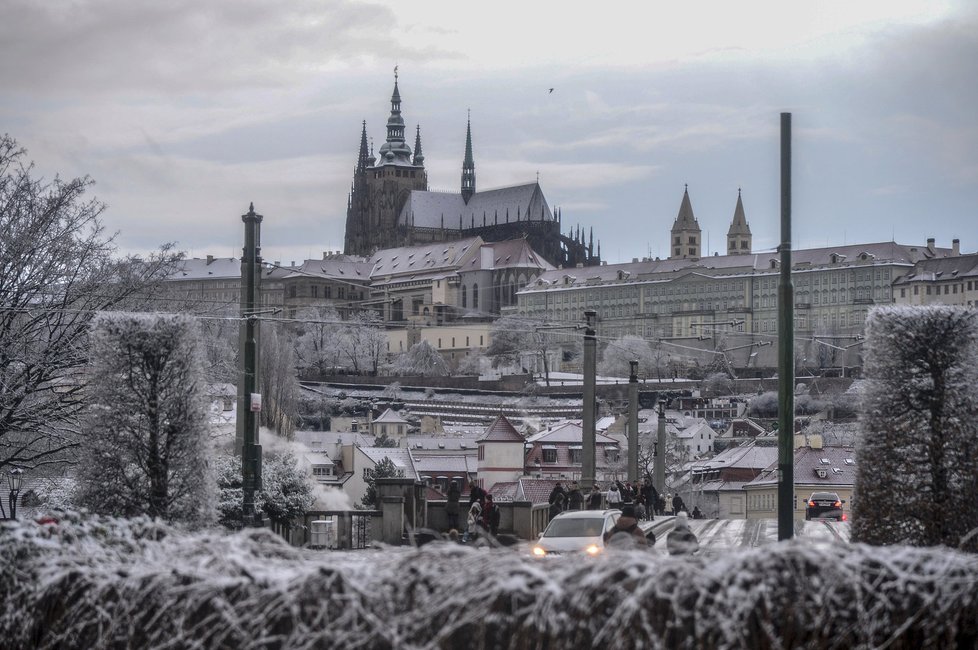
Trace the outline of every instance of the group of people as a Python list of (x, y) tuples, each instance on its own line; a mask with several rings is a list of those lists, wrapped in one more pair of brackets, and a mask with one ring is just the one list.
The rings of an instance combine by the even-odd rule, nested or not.
[(604, 493), (596, 483), (585, 497), (577, 481), (572, 482), (566, 490), (560, 482), (555, 483), (549, 497), (551, 519), (566, 510), (579, 510), (584, 509), (597, 510), (603, 507), (620, 508), (624, 505), (633, 505), (638, 519), (650, 520), (654, 519), (654, 514), (663, 514), (664, 503), (660, 506), (661, 497), (650, 480), (639, 480), (634, 485), (630, 482), (613, 481)]
[[(498, 535), (501, 516), (500, 507), (494, 503), (493, 496), (477, 485), (472, 483), (469, 494), (469, 505), (466, 518), (466, 525), (462, 540), (468, 542), (488, 533), (494, 537)], [(450, 485), (447, 497), (446, 510), (450, 538), (453, 532), (458, 536), (461, 493), (458, 484), (454, 482)]]

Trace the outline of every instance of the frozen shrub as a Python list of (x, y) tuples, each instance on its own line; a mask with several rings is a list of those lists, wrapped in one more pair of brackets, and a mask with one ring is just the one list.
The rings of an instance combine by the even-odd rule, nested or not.
[(865, 358), (866, 385), (861, 423), (862, 432), (857, 447), (857, 472), (853, 511), (853, 539), (874, 544), (946, 545), (978, 550), (978, 458), (976, 447), (978, 432), (978, 312), (948, 305), (931, 307), (889, 307), (872, 310), (868, 319)]

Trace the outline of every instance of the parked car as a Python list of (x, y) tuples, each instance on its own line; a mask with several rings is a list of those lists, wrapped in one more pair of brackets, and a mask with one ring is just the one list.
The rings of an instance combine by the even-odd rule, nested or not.
[(532, 555), (539, 557), (568, 553), (583, 552), (593, 556), (602, 553), (605, 548), (603, 534), (614, 526), (622, 512), (617, 509), (600, 510), (566, 511), (553, 518), (532, 548)]
[(846, 516), (843, 510), (843, 503), (838, 494), (830, 492), (814, 492), (808, 499), (806, 510), (806, 520), (821, 519), (833, 519), (841, 521), (846, 521)]

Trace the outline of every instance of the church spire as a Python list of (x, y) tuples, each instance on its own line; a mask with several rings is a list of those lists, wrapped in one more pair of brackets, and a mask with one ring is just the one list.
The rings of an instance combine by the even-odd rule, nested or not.
[(670, 259), (699, 258), (701, 249), (701, 229), (694, 215), (688, 192), (688, 186), (686, 184), (679, 212), (671, 230), (671, 252)]
[(424, 160), (422, 149), (420, 131), (420, 125), (417, 125), (416, 130), (416, 139), (412, 164), (416, 166), (423, 166)]
[(380, 165), (388, 164), (411, 165), (411, 150), (405, 141), (405, 130), (404, 121), (401, 115), (401, 98), (399, 92), (397, 66), (394, 68), (394, 87), (391, 99), (391, 112), (387, 124), (387, 139), (380, 149)]
[(738, 188), (738, 196), (734, 216), (727, 234), (727, 255), (748, 254), (751, 252), (752, 236), (749, 226), (747, 222), (743, 205), (740, 188)]
[(475, 167), (472, 150), (471, 127), (470, 113), (467, 119), (467, 127), (465, 151), (465, 156), (463, 162), (461, 180), (461, 194), (466, 205), (476, 190), (476, 182)]
[(361, 139), (356, 170), (357, 173), (363, 172), (368, 165), (367, 163), (368, 159), (368, 150), (365, 119), (362, 124), (362, 128)]

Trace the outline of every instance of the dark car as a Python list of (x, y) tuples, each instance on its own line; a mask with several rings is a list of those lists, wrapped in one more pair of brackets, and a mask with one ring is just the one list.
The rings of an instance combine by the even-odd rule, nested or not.
[(841, 521), (846, 521), (846, 516), (843, 511), (843, 503), (837, 493), (825, 492), (814, 492), (809, 498), (807, 502), (806, 513), (806, 520), (823, 519), (833, 519)]

